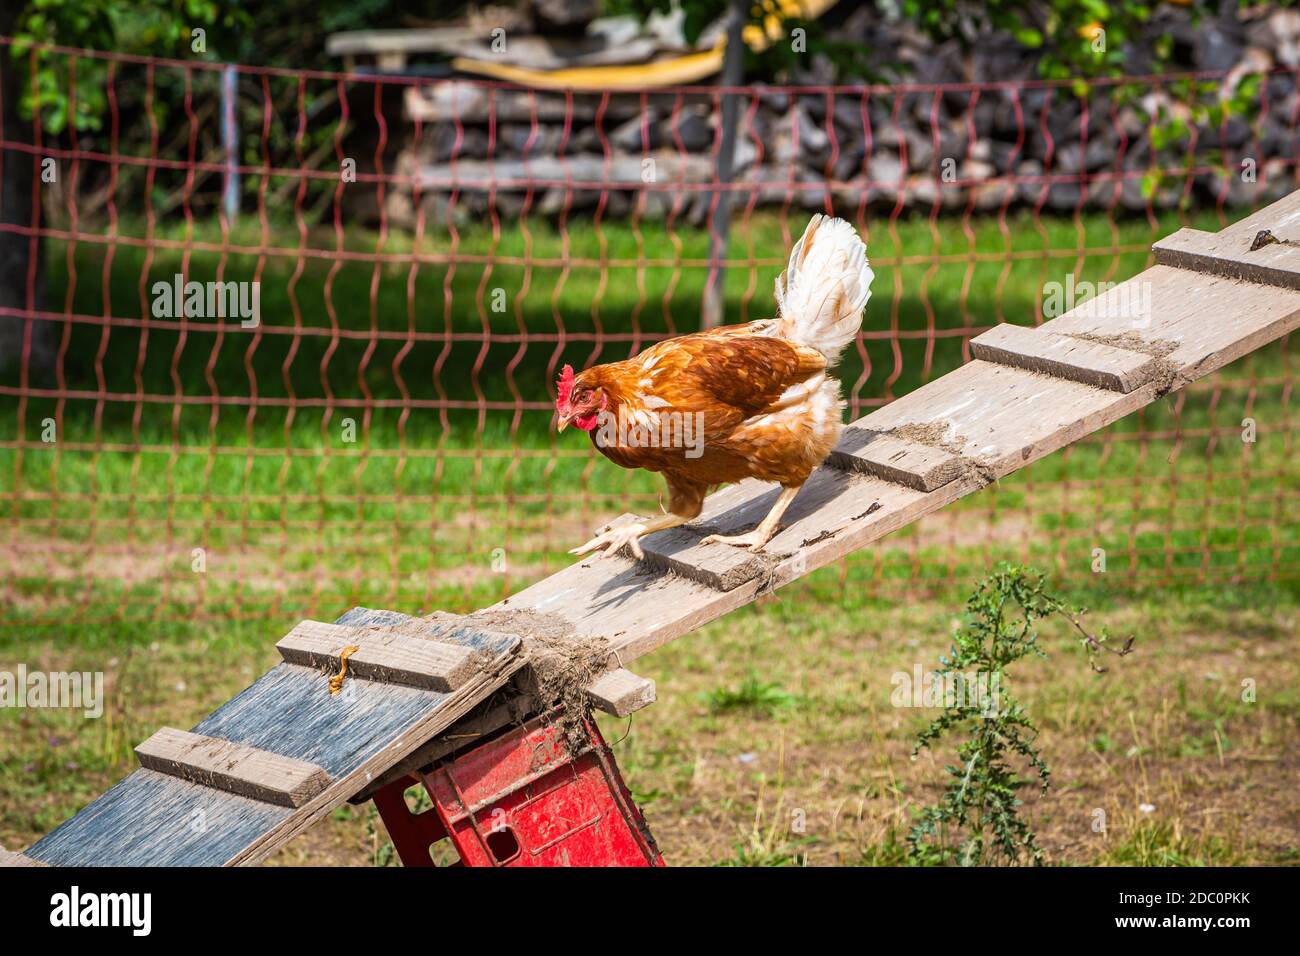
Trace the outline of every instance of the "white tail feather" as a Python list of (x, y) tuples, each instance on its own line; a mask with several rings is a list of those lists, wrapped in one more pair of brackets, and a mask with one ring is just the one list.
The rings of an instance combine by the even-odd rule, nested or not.
[(794, 342), (818, 349), (831, 365), (859, 331), (874, 274), (867, 261), (865, 245), (851, 224), (841, 219), (815, 215), (792, 250), (786, 272), (777, 279), (775, 293), (779, 309), (777, 334)]

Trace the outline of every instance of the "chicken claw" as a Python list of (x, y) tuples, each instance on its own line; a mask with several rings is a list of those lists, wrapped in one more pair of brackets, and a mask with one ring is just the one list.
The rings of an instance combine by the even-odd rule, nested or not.
[(570, 550), (570, 554), (581, 555), (603, 548), (600, 558), (607, 558), (615, 554), (625, 545), (629, 545), (634, 556), (638, 559), (644, 558), (644, 553), (639, 543), (638, 539), (649, 530), (646, 524), (634, 522), (601, 532), (584, 544)]
[(752, 531), (742, 535), (728, 536), (716, 534), (709, 535), (702, 539), (700, 544), (705, 545), (713, 543), (720, 543), (748, 549), (756, 553), (761, 552), (771, 537), (771, 534), (764, 534), (762, 528), (757, 528)]
[(709, 535), (701, 540), (700, 544), (721, 543), (748, 549), (756, 553), (761, 552), (765, 546), (777, 533), (780, 519), (789, 505), (798, 493), (800, 486), (785, 487), (767, 515), (752, 531), (744, 534), (731, 536), (716, 534)]

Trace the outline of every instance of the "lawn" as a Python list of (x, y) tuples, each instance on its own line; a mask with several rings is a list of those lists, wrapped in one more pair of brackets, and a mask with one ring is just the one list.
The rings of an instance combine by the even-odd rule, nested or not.
[[(494, 235), (487, 224), (424, 239), (349, 232), (347, 260), (315, 257), (335, 236), (242, 223), (224, 254), (216, 227), (156, 228), (153, 248), (86, 240), (49, 248), (51, 308), (86, 318), (56, 328), (65, 378), (39, 377), (26, 400), (0, 395), (0, 516), (6, 572), (0, 667), (103, 669), (111, 699), (103, 719), (83, 722), (62, 711), (0, 712), (0, 845), (26, 845), (130, 769), (132, 746), (161, 724), (187, 727), (271, 664), (274, 640), (302, 617), (330, 619), (353, 605), (462, 612), (498, 599), (564, 563), (563, 551), (612, 514), (655, 507), (657, 480), (600, 461), (579, 437), (552, 431), (547, 380), (558, 364), (610, 360), (697, 324), (707, 236), (659, 222), (555, 225), (539, 219)], [(1050, 660), (1026, 665), (1024, 682), (1057, 785), (1028, 806), (1054, 862), (1278, 862), (1295, 859), (1296, 679), (1288, 638), (1296, 632), (1299, 554), (1289, 349), (1278, 343), (756, 605), (658, 651), (637, 666), (659, 682), (659, 704), (606, 730), (671, 862), (897, 862), (910, 815), (937, 792), (942, 762), (908, 754), (925, 715), (889, 707), (890, 673), (936, 663), (965, 589), (1000, 557), (1036, 562), (1115, 630), (1138, 634), (1138, 653), (1095, 676), (1062, 633)], [(1145, 219), (872, 220), (867, 237), (877, 275), (862, 346), (841, 373), (856, 416), (957, 366), (970, 333), (999, 321), (1032, 322), (1048, 281), (1122, 279), (1146, 266), (1149, 242), (1182, 224), (1219, 228), (1211, 214)], [(194, 280), (261, 278), (261, 329), (218, 329), (207, 321), (104, 326), (95, 316), (145, 317), (150, 285), (183, 269)], [(765, 317), (788, 234), (803, 227), (794, 214), (756, 214), (737, 229), (727, 287), (730, 319)], [(278, 862), (387, 860), (383, 830), (365, 811), (349, 809), (284, 851)], [(1106, 835), (1088, 829), (1097, 807), (1112, 821)], [(1244, 678), (1258, 680), (1257, 703), (1239, 700)], [(41, 442), (43, 419), (58, 421), (57, 442)], [(793, 808), (809, 821), (804, 835), (786, 826)], [(1257, 441), (1242, 441), (1244, 418), (1257, 423)], [(143, 235), (144, 224), (126, 222), (119, 235)]]

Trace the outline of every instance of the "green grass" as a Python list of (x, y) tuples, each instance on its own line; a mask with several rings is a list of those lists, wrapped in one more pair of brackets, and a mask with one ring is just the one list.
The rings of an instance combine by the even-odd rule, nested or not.
[(711, 711), (717, 715), (737, 710), (748, 710), (760, 713), (771, 714), (779, 709), (793, 705), (796, 700), (795, 696), (784, 690), (779, 684), (763, 681), (754, 675), (750, 675), (736, 688), (719, 688), (706, 694), (705, 699)]

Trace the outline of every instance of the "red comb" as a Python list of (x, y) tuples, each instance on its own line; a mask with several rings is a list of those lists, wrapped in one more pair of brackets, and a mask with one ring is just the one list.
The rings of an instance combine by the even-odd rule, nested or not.
[(560, 377), (557, 383), (558, 399), (557, 404), (567, 406), (570, 401), (570, 396), (573, 389), (575, 376), (571, 365), (566, 365), (562, 368)]

